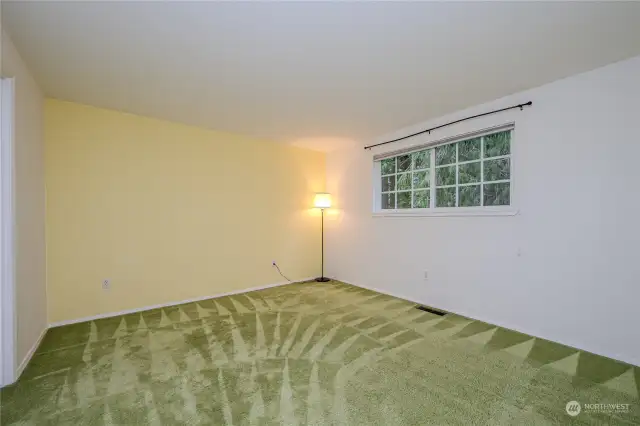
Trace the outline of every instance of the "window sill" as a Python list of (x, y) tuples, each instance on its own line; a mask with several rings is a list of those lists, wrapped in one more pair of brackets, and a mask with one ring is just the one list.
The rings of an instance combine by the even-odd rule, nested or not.
[(373, 217), (445, 217), (468, 216), (514, 216), (519, 214), (519, 210), (511, 206), (507, 207), (481, 208), (457, 208), (453, 209), (449, 208), (431, 209), (397, 210), (377, 211), (373, 212)]

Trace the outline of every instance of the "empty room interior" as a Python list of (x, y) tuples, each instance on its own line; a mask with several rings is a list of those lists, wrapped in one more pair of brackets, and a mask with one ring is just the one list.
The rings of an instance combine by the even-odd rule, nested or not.
[(640, 225), (640, 171), (640, 2), (315, 2), (1, 1), (0, 190), (0, 425), (640, 425)]

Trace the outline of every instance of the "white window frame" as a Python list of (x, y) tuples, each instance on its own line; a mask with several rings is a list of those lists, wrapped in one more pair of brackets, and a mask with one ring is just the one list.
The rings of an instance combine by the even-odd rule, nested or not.
[[(514, 184), (515, 178), (516, 132), (514, 123), (508, 123), (503, 125), (433, 142), (413, 148), (405, 149), (387, 157), (390, 158), (425, 150), (430, 149), (430, 161), (429, 165), (430, 177), (430, 208), (390, 209), (381, 209), (382, 187), (381, 160), (374, 159), (372, 175), (373, 185), (373, 217), (455, 216), (512, 216), (520, 213), (516, 207), (517, 195)], [(511, 131), (510, 146), (510, 154), (501, 156), (491, 157), (491, 159), (510, 158), (510, 180), (496, 181), (494, 183), (510, 182), (510, 205), (504, 206), (445, 207), (435, 207), (436, 179), (435, 148), (443, 145), (456, 144), (456, 162), (445, 165), (456, 167), (460, 164), (472, 163), (479, 161), (481, 166), (481, 176), (484, 176), (484, 155), (481, 154), (480, 160), (457, 162), (458, 142), (499, 132), (505, 127)], [(459, 173), (456, 172), (456, 184), (448, 186), (457, 187), (471, 185), (475, 185), (479, 183), (458, 184)], [(481, 200), (484, 196), (484, 183), (480, 183), (481, 193)], [(459, 190), (456, 190), (456, 205), (459, 194)], [(481, 142), (481, 152), (484, 150), (484, 143)], [(397, 191), (395, 191), (397, 204)]]

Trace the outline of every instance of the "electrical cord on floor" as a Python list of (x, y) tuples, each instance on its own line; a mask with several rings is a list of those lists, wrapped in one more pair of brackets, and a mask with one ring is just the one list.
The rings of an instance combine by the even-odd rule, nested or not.
[(293, 282), (288, 278), (281, 272), (281, 271), (279, 267), (276, 263), (277, 262), (273, 262), (272, 264), (277, 270), (279, 274), (289, 282)]

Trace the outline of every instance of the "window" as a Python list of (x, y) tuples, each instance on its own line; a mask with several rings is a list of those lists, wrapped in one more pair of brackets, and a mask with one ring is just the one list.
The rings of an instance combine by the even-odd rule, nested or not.
[(376, 210), (381, 211), (419, 209), (430, 209), (434, 211), (445, 208), (478, 208), (511, 205), (511, 142), (513, 128), (508, 129), (440, 143), (429, 147), (375, 160), (376, 180)]

